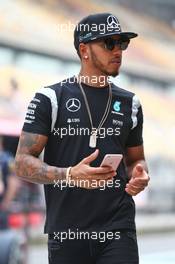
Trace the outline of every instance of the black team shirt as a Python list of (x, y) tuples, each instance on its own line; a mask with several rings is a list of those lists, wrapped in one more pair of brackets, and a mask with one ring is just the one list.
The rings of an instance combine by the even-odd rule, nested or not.
[[(84, 158), (91, 154), (95, 149), (89, 147), (89, 140), (91, 127), (83, 96), (79, 86), (73, 77), (68, 80), (69, 82), (65, 80), (61, 83), (55, 84), (51, 86), (42, 88), (36, 93), (28, 108), (24, 125), (22, 130), (24, 131), (48, 136), (48, 140), (44, 153), (44, 162), (52, 166), (61, 167), (65, 167), (74, 166)], [(76, 230), (93, 232), (124, 229), (135, 229), (135, 205), (131, 196), (125, 192), (125, 188), (126, 184), (129, 180), (123, 158), (117, 170), (117, 174), (113, 180), (113, 184), (106, 188), (90, 189), (91, 190), (78, 187), (66, 187), (61, 189), (59, 185), (54, 183), (44, 185), (46, 204), (46, 214), (45, 233), (51, 233), (69, 230)], [(112, 84), (112, 102), (109, 115), (98, 135), (97, 146), (100, 152), (96, 160), (90, 166), (99, 166), (105, 154), (125, 154), (127, 148), (141, 145), (143, 144), (142, 133), (143, 115), (139, 100), (134, 93), (124, 90)], [(92, 87), (82, 84), (88, 100), (94, 126), (97, 128), (105, 110), (108, 98), (109, 91), (109, 87), (98, 88)]]

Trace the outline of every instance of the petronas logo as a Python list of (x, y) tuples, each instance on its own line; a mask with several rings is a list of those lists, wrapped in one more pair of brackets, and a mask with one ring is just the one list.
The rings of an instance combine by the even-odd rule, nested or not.
[(121, 102), (117, 101), (116, 101), (113, 106), (113, 109), (117, 112), (119, 112), (121, 108)]

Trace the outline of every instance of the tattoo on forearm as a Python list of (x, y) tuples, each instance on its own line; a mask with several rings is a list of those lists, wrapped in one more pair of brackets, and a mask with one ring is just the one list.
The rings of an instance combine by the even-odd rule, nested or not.
[(22, 132), (19, 143), (18, 150), (17, 152), (21, 153), (30, 154), (33, 156), (37, 156), (38, 157), (42, 151), (45, 146), (47, 142), (47, 137), (42, 135), (35, 134), (24, 132)]
[(42, 135), (33, 134), (25, 132), (22, 132), (22, 133), (19, 144), (16, 157), (16, 172), (18, 176), (27, 181), (35, 183), (48, 184), (54, 184), (54, 180), (58, 181), (59, 180), (65, 180), (66, 176), (66, 168), (59, 168), (52, 166), (50, 166), (40, 160), (38, 157), (47, 143), (47, 137)]

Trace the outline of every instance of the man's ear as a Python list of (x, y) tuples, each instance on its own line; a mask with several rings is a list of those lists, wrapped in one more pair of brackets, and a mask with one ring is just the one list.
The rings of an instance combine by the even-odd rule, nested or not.
[(88, 47), (86, 44), (82, 43), (80, 43), (79, 48), (79, 52), (82, 60), (88, 60), (89, 56), (89, 52)]

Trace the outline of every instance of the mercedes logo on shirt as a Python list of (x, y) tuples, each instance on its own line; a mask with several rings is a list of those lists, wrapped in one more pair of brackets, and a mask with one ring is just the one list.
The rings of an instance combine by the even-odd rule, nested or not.
[(72, 98), (70, 99), (66, 102), (66, 106), (67, 110), (71, 112), (75, 112), (79, 110), (81, 106), (81, 102), (76, 98)]

